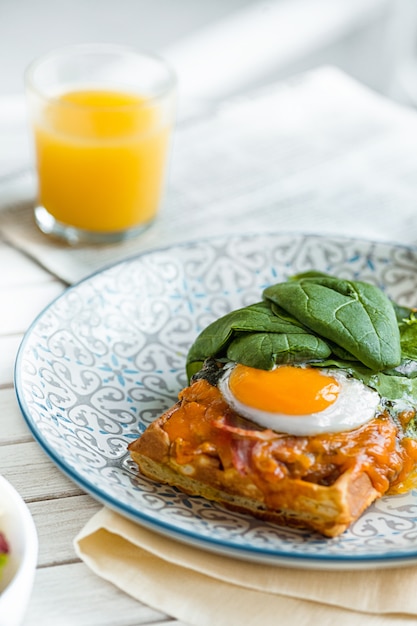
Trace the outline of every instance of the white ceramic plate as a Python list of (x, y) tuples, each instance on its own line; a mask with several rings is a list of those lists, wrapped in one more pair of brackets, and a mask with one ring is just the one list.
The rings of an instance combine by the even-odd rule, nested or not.
[(417, 250), (388, 244), (297, 234), (271, 234), (207, 240), (154, 251), (115, 265), (68, 289), (35, 320), (22, 342), (16, 364), (15, 380), (18, 399), (26, 420), (38, 442), (59, 468), (94, 497), (123, 515), (158, 532), (205, 549), (248, 560), (314, 568), (358, 568), (407, 564), (417, 560), (417, 492), (379, 499), (345, 534), (331, 540), (307, 532), (279, 527), (233, 512), (197, 497), (190, 497), (173, 488), (161, 486), (136, 474), (125, 448), (149, 423), (176, 401), (178, 391), (187, 383), (184, 368), (187, 350), (199, 331), (211, 321), (230, 310), (259, 300), (263, 288), (298, 272), (313, 269), (377, 283), (395, 300), (406, 304), (417, 303)]

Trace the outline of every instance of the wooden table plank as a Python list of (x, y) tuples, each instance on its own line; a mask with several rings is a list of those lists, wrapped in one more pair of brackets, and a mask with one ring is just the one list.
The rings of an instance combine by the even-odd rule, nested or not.
[(0, 267), (2, 268), (1, 283), (3, 288), (8, 286), (14, 288), (20, 285), (36, 284), (50, 282), (55, 280), (50, 273), (25, 255), (5, 242), (0, 239)]
[(55, 498), (60, 498), (83, 494), (83, 491), (60, 471), (36, 442), (28, 442), (0, 446), (0, 472), (17, 490), (26, 502)]
[[(24, 333), (31, 323), (44, 308), (54, 299), (63, 292), (64, 288), (61, 282), (56, 281), (38, 284), (14, 287), (4, 287), (1, 283), (0, 288), (0, 301), (3, 307), (1, 315), (0, 333), (3, 335), (8, 335)], [(9, 306), (4, 306), (4, 303), (9, 303)]]
[(0, 389), (0, 445), (27, 442), (33, 440), (32, 436), (19, 408), (14, 388)]
[(42, 567), (79, 561), (73, 546), (73, 540), (90, 518), (102, 508), (101, 504), (86, 494), (64, 498), (33, 502), (28, 505), (36, 525), (39, 542), (38, 566)]
[(168, 626), (173, 620), (164, 621), (164, 615), (160, 612), (146, 606), (126, 594), (108, 582), (95, 575), (82, 563), (75, 563), (37, 569), (34, 587), (23, 626), (131, 626), (148, 625), (158, 623)]
[(23, 336), (21, 333), (13, 335), (2, 336), (0, 327), (0, 352), (1, 356), (0, 361), (0, 388), (13, 385), (14, 373), (14, 365), (17, 352)]

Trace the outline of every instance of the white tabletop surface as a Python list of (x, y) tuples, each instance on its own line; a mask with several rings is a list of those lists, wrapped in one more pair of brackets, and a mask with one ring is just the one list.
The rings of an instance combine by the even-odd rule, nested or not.
[[(224, 186), (219, 197), (219, 187), (207, 186), (199, 219), (189, 220), (189, 237), (202, 232), (201, 219), (209, 224), (211, 215), (224, 232), (234, 232), (238, 224), (252, 231), (257, 224), (264, 230), (284, 228), (329, 232), (342, 231), (346, 234), (413, 243), (417, 240), (415, 197), (417, 161), (415, 154), (417, 127), (415, 114), (390, 107), (339, 76), (325, 72), (273, 92), (287, 116), (277, 117), (275, 132), (284, 138), (291, 132), (291, 142), (264, 142), (265, 162), (260, 158), (256, 181), (262, 181), (261, 188), (245, 186), (251, 170), (242, 181), (241, 149), (228, 155), (228, 171), (216, 170), (216, 161), (211, 164), (213, 177)], [(96, 268), (97, 261), (110, 262), (109, 251), (101, 258), (99, 254), (52, 247), (36, 233), (32, 222), (6, 225), (6, 212), (0, 215), (0, 322), (0, 473), (13, 484), (28, 504), (34, 518), (39, 537), (39, 560), (33, 592), (23, 626), (76, 625), (94, 626), (180, 623), (174, 619), (136, 601), (94, 574), (76, 557), (72, 540), (101, 505), (60, 472), (33, 439), (23, 419), (15, 397), (13, 372), (16, 353), (25, 332), (37, 314), (72, 282), (69, 271), (65, 281), (57, 277), (57, 267), (72, 269), (74, 280), (81, 278), (80, 268), (84, 262), (84, 274)], [(240, 131), (233, 135), (233, 122), (251, 115), (252, 103), (226, 110), (216, 119), (209, 118), (196, 127), (185, 129), (178, 140), (177, 165), (173, 170), (172, 206), (153, 233), (166, 243), (175, 236), (168, 228), (170, 212), (177, 212), (179, 229), (183, 228), (189, 214), (183, 185), (194, 185), (193, 191), (202, 193), (201, 167), (192, 168), (189, 152), (202, 132), (213, 136), (212, 128), (228, 129), (232, 136), (250, 146), (265, 131), (270, 138), (270, 128), (263, 126), (259, 111), (268, 111), (269, 96), (260, 99), (255, 115), (258, 135), (244, 137)], [(264, 179), (271, 159), (277, 159), (267, 186)], [(326, 81), (337, 82), (340, 88), (329, 93)], [(294, 102), (304, 103), (307, 95), (311, 107), (293, 107)], [(220, 132), (218, 149), (226, 148)], [(147, 242), (149, 247), (156, 245), (151, 233)], [(323, 99), (323, 92), (334, 94), (334, 98)], [(290, 113), (294, 115), (292, 128), (288, 126)], [(246, 212), (245, 220), (240, 224), (237, 218)], [(2, 193), (6, 194), (8, 187), (3, 184)], [(195, 205), (197, 196), (188, 198)], [(286, 121), (282, 129), (279, 124), (280, 119)]]

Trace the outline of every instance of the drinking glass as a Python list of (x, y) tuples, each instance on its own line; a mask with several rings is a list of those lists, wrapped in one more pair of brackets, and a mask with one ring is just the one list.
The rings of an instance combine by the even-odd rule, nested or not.
[(33, 132), (38, 184), (38, 197), (34, 212), (36, 222), (41, 231), (72, 243), (112, 243), (138, 234), (153, 222), (159, 211), (163, 194), (168, 148), (174, 117), (176, 80), (166, 61), (156, 56), (123, 46), (103, 44), (72, 45), (55, 51), (31, 63), (24, 75), (29, 115)]

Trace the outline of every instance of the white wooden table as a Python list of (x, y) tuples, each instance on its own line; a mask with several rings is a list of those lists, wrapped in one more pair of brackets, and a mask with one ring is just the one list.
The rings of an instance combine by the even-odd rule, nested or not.
[(58, 470), (34, 440), (22, 416), (16, 399), (13, 382), (14, 359), (24, 333), (37, 314), (65, 289), (65, 285), (4, 241), (0, 240), (0, 455), (0, 472), (18, 491), (28, 504), (37, 528), (39, 540), (38, 566), (32, 595), (23, 626), (75, 626), (130, 626), (141, 624), (164, 625), (178, 622), (138, 602), (94, 574), (77, 557), (73, 548), (73, 538), (93, 514), (101, 508), (100, 504), (86, 494)]
[[(174, 236), (193, 238), (235, 232), (274, 230), (332, 233), (336, 230), (347, 236), (415, 243), (417, 235), (416, 199), (417, 164), (416, 155), (417, 119), (415, 113), (393, 107), (337, 73), (325, 69), (253, 99), (224, 109), (222, 113), (185, 126), (177, 147), (172, 175), (173, 182), (171, 211), (145, 242), (151, 247), (174, 242)], [(30, 507), (39, 535), (39, 560), (33, 592), (23, 626), (127, 626), (181, 623), (133, 599), (94, 574), (76, 557), (72, 540), (101, 505), (85, 493), (56, 467), (32, 437), (20, 412), (13, 385), (13, 369), (17, 350), (25, 332), (37, 315), (67, 287), (51, 271), (74, 281), (80, 276), (68, 276), (69, 258), (67, 251), (51, 254), (50, 246), (46, 252), (33, 235), (33, 221), (26, 223), (14, 214), (18, 227), (9, 228), (7, 241), (0, 239), (0, 473), (12, 483)], [(89, 253), (82, 251), (81, 268), (97, 269), (96, 264), (103, 266), (111, 260), (94, 250)], [(273, 111), (274, 128), (258, 122), (264, 118), (265, 104)], [(48, 261), (51, 274), (32, 259), (29, 255)], [(79, 251), (72, 251), (72, 268), (80, 266)], [(3, 149), (4, 167), (10, 166), (9, 151)], [(12, 135), (4, 125), (3, 142)], [(206, 158), (206, 151), (212, 155), (224, 154), (224, 158)], [(247, 164), (240, 156), (245, 154), (251, 156)], [(4, 234), (5, 215), (0, 213)], [(202, 145), (205, 151), (198, 152), (195, 147)], [(288, 121), (293, 132), (289, 140)], [(309, 107), (297, 105), (309, 101)], [(10, 148), (16, 143), (12, 136)], [(256, 122), (256, 134), (251, 132)]]

